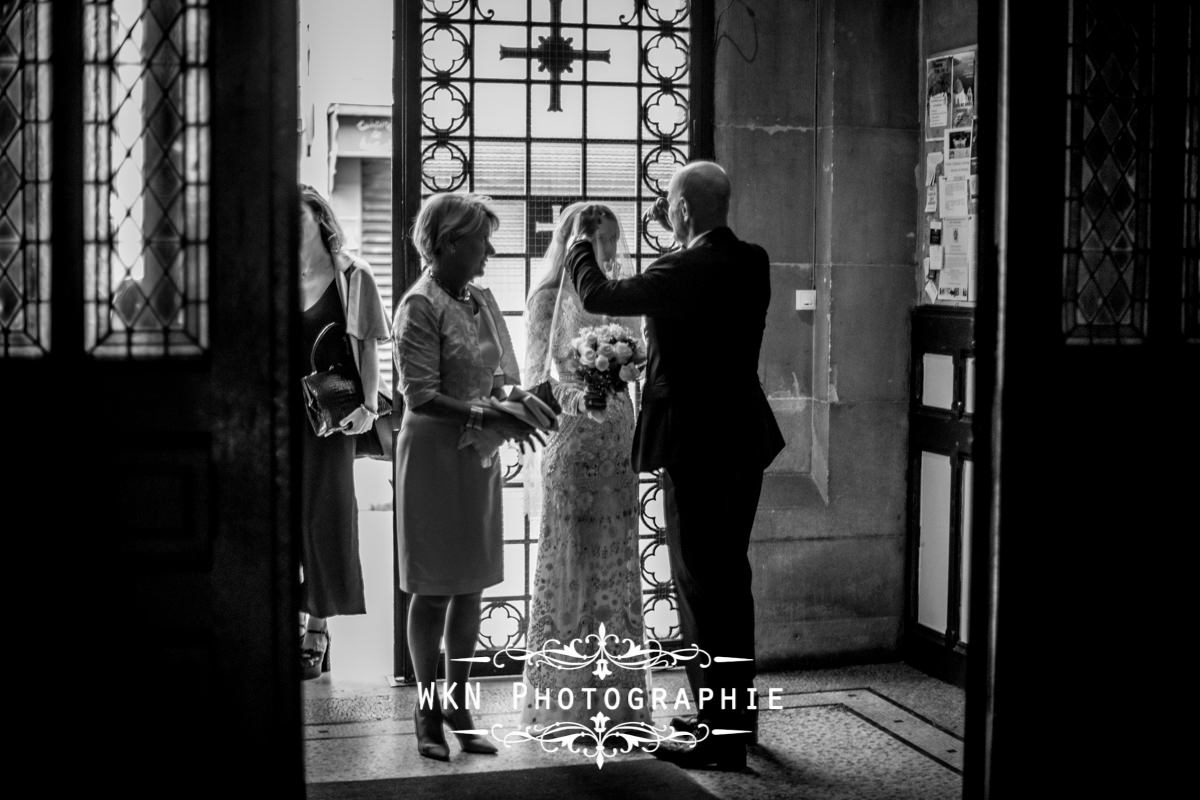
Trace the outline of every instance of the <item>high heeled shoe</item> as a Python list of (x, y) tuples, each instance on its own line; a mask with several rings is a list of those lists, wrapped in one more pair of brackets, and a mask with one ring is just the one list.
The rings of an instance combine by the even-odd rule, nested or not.
[(449, 761), (449, 749), (442, 727), (443, 719), (440, 707), (435, 705), (433, 709), (422, 709), (418, 704), (414, 709), (414, 722), (417, 740), (418, 752), (422, 756), (437, 760)]
[(445, 716), (445, 722), (457, 739), (463, 751), (467, 753), (493, 755), (498, 754), (498, 748), (482, 735), (473, 733), (463, 733), (459, 731), (476, 729), (469, 712), (465, 709), (460, 708), (450, 716)]
[(324, 647), (318, 648), (301, 648), (301, 660), (302, 680), (308, 680), (315, 679), (330, 671), (331, 667), (330, 651), (331, 647), (331, 639), (327, 628), (320, 630), (308, 630), (306, 635), (324, 640)]

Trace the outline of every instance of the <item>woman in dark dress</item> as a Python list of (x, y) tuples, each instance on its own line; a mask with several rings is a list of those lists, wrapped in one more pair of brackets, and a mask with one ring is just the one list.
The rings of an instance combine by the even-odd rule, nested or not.
[(390, 338), (385, 313), (369, 265), (341, 252), (344, 235), (328, 203), (311, 187), (301, 186), (300, 292), (301, 296), (304, 364), (308, 365), (317, 336), (330, 322), (338, 325), (322, 339), (316, 361), (319, 368), (335, 362), (355, 363), (362, 380), (365, 403), (341, 421), (341, 432), (320, 439), (305, 421), (303, 427), (300, 535), (302, 575), (302, 673), (307, 680), (329, 670), (329, 635), (326, 621), (329, 616), (366, 613), (358, 539), (358, 518), (353, 478), (354, 436), (367, 430), (376, 418), (379, 377), (377, 347)]

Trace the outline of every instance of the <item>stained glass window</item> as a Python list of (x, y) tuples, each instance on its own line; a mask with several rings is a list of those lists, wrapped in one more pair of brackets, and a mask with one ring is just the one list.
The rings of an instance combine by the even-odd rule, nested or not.
[(108, 358), (184, 356), (202, 353), (208, 347), (208, 300), (209, 100), (207, 0), (86, 0), (84, 7), (84, 242), (85, 345), (90, 354)]
[[(615, 209), (639, 269), (673, 245), (670, 234), (649, 219), (649, 209), (675, 170), (689, 159), (691, 8), (687, 0), (423, 0), (421, 95), (421, 173), (424, 195), (441, 191), (470, 191), (490, 196), (502, 222), (492, 242), (497, 251), (481, 281), (493, 290), (504, 312), (518, 353), (524, 354), (524, 306), (529, 287), (540, 278), (541, 258), (549, 245), (555, 219), (563, 207), (581, 199), (596, 199)], [(505, 496), (506, 582), (486, 592), (480, 644), (489, 649), (523, 644), (532, 569), (536, 562), (536, 532), (523, 509), (521, 468), (514, 450), (508, 453)], [(669, 577), (657, 479), (642, 476), (642, 556), (647, 634), (663, 641), (678, 637), (678, 621)]]
[(50, 348), (50, 160), (50, 29), (51, 3), (44, 2), (8, 2), (0, 6), (0, 357), (39, 357)]
[(1062, 330), (1070, 343), (1125, 343), (1142, 341), (1146, 334), (1149, 295), (1150, 225), (1150, 173), (1152, 160), (1153, 38), (1149, 7), (1137, 9), (1081, 0), (1072, 4), (1068, 57), (1067, 183), (1066, 187)]

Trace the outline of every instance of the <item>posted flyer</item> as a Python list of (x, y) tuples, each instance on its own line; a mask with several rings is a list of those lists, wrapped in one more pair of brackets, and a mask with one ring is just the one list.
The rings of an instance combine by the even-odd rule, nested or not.
[(943, 131), (949, 123), (952, 57), (927, 59), (926, 92), (926, 138), (932, 140), (941, 140)]

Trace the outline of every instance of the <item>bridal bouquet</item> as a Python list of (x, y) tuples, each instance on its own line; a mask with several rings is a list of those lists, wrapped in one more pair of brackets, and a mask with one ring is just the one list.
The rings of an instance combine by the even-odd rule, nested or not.
[(607, 405), (607, 396), (625, 390), (629, 382), (636, 380), (640, 374), (640, 367), (646, 360), (644, 343), (631, 331), (618, 323), (582, 328), (570, 344), (570, 356), (578, 365), (574, 373), (588, 388), (587, 407), (592, 410), (603, 410)]

